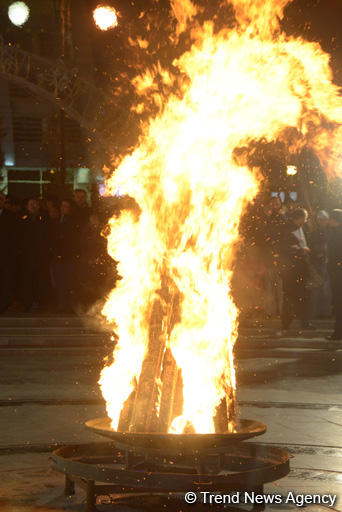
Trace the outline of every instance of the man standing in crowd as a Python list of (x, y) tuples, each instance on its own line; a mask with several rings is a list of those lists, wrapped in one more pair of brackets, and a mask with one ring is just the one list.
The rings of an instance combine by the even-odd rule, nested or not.
[(112, 282), (109, 278), (110, 274), (115, 277), (110, 271), (110, 258), (107, 253), (107, 241), (101, 234), (101, 221), (99, 216), (95, 211), (89, 215), (89, 221), (85, 228), (83, 235), (81, 266), (81, 272), (82, 276), (81, 285), (81, 299), (84, 305), (88, 307), (106, 295), (110, 290)]
[(286, 331), (289, 327), (296, 313), (297, 313), (303, 329), (314, 329), (309, 320), (311, 311), (310, 302), (310, 293), (307, 287), (307, 280), (309, 276), (309, 260), (308, 256), (311, 251), (308, 246), (305, 232), (303, 228), (308, 218), (308, 214), (306, 210), (298, 207), (292, 214), (290, 220), (284, 227), (283, 233), (280, 242), (281, 257), (282, 261), (283, 297), (283, 308), (281, 317), (282, 327), (282, 331)]
[(328, 265), (330, 277), (333, 303), (333, 312), (335, 319), (334, 333), (327, 339), (334, 340), (342, 340), (342, 210), (336, 209), (330, 213), (330, 220), (331, 230), (328, 241)]
[[(78, 239), (75, 239), (76, 261), (74, 278), (76, 290), (80, 291), (83, 286), (83, 282), (82, 267), (81, 263), (82, 259), (82, 239), (85, 229), (89, 222), (91, 211), (87, 201), (87, 192), (83, 189), (75, 189), (73, 199), (73, 204), (72, 213), (75, 224), (75, 234)], [(80, 300), (79, 296), (76, 300)]]
[(36, 309), (42, 306), (45, 298), (46, 284), (48, 278), (46, 254), (47, 253), (46, 236), (46, 225), (41, 212), (39, 199), (34, 198), (30, 198), (27, 203), (27, 214), (22, 218), (20, 230), (20, 253), (22, 276), (21, 274), (22, 284), (22, 297), (24, 308), (28, 310), (32, 308)]
[(76, 189), (74, 192), (74, 203), (73, 212), (76, 224), (83, 228), (89, 219), (90, 212), (90, 208), (87, 202), (87, 194), (85, 190), (81, 189)]
[(51, 273), (53, 282), (53, 286), (57, 292), (57, 308), (58, 312), (69, 313), (73, 311), (74, 305), (75, 283), (77, 245), (78, 234), (76, 230), (76, 225), (72, 215), (72, 204), (70, 200), (65, 199), (61, 201), (60, 210), (60, 217), (51, 227), (52, 231), (51, 236)]

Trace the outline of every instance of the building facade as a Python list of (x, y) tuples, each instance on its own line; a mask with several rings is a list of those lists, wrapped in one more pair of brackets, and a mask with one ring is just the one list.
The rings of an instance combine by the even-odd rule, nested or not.
[(92, 56), (91, 45), (81, 28), (85, 16), (90, 17), (87, 2), (80, 0), (69, 2), (62, 0), (30, 0), (30, 19), (21, 27), (15, 26), (8, 17), (8, 7), (14, 2), (8, 1), (2, 2), (0, 9), (0, 24), (2, 37), (0, 41), (0, 137), (2, 158), (0, 164), (0, 190), (19, 199), (29, 196), (42, 197), (53, 194), (57, 189), (65, 191), (80, 187), (90, 190), (94, 182), (102, 180), (101, 169), (92, 169), (92, 156), (89, 150), (89, 134), (91, 130), (91, 112), (84, 116), (84, 106), (92, 95)]

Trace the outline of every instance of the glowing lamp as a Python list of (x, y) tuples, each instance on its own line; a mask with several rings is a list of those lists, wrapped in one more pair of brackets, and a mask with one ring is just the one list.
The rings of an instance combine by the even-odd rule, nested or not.
[(27, 21), (29, 19), (30, 11), (30, 10), (26, 3), (21, 1), (16, 1), (11, 4), (8, 9), (8, 16), (11, 22), (16, 26), (20, 27), (24, 25)]
[(287, 165), (287, 169), (286, 171), (288, 176), (292, 176), (296, 175), (298, 171), (297, 172), (297, 167), (293, 165), (289, 165), (288, 167)]
[(117, 27), (118, 23), (117, 13), (114, 7), (99, 5), (93, 12), (93, 18), (96, 25), (99, 29), (104, 31)]

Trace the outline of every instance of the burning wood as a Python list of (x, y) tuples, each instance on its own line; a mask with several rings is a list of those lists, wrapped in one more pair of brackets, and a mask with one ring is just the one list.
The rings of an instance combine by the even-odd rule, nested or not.
[(161, 299), (156, 299), (153, 306), (149, 334), (149, 341), (146, 354), (143, 362), (136, 393), (133, 415), (130, 430), (134, 432), (153, 432), (158, 431), (158, 416), (157, 405), (159, 401), (159, 385), (162, 369), (162, 363), (165, 350), (166, 339), (163, 329), (163, 318), (164, 314)]
[(163, 368), (161, 401), (159, 415), (159, 432), (168, 432), (174, 418), (181, 415), (183, 403), (182, 390), (182, 383), (181, 372), (178, 367), (170, 349), (168, 347), (165, 352)]

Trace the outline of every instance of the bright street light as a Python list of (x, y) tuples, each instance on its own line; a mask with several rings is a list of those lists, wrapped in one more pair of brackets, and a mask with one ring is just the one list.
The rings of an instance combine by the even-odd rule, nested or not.
[(22, 1), (16, 1), (11, 4), (8, 9), (8, 16), (11, 22), (16, 26), (20, 27), (24, 25), (27, 21), (29, 19), (30, 11), (30, 10), (26, 3)]
[(286, 171), (288, 176), (292, 176), (296, 175), (298, 171), (296, 166), (292, 165), (288, 165), (290, 166), (287, 166), (287, 170)]
[(98, 5), (94, 11), (93, 10), (93, 15), (94, 21), (97, 27), (102, 30), (105, 31), (115, 27), (118, 25), (117, 13), (114, 7), (103, 5)]

